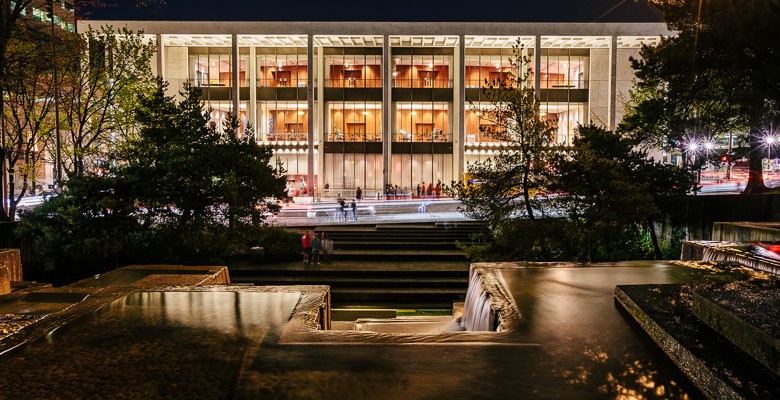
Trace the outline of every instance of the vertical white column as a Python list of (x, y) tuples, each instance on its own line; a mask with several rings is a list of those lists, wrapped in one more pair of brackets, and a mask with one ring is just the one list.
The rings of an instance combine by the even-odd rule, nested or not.
[(537, 97), (541, 97), (541, 59), (541, 47), (542, 45), (541, 36), (537, 35), (535, 36), (534, 55), (534, 89)]
[(617, 65), (617, 36), (612, 36), (610, 39), (609, 74), (609, 93), (608, 116), (608, 129), (613, 130), (616, 128), (616, 93)]
[(239, 90), (240, 86), (239, 81), (239, 61), (238, 41), (237, 34), (231, 34), (231, 41), (232, 46), (231, 51), (231, 78), (232, 82), (231, 93), (233, 106), (232, 110), (235, 115), (238, 116), (240, 111), (239, 103)]
[(259, 133), (260, 129), (257, 123), (257, 69), (256, 50), (254, 46), (249, 47), (249, 62), (247, 67), (249, 70), (249, 102), (247, 112), (248, 121), (251, 123), (254, 128), (255, 132), (253, 140), (257, 141), (259, 137)]
[(392, 104), (391, 94), (392, 92), (392, 84), (391, 77), (392, 71), (389, 35), (383, 35), (383, 54), (381, 70), (382, 70), (382, 126), (383, 148), (383, 188), (390, 183), (391, 172), (392, 148), (391, 118)]
[(457, 119), (456, 130), (456, 134), (453, 145), (454, 155), (453, 154), (454, 170), (453, 179), (458, 181), (463, 178), (465, 158), (465, 59), (465, 35), (459, 35), (459, 46), (454, 61), (455, 73), (453, 90), (455, 91), (454, 102), (454, 111)]
[(319, 189), (323, 193), (325, 183), (323, 180), (325, 176), (325, 142), (327, 138), (325, 136), (326, 131), (325, 126), (325, 67), (324, 48), (319, 46), (317, 54), (316, 74), (317, 78), (317, 117), (316, 130), (318, 141), (318, 154), (317, 163), (319, 178)]
[[(314, 104), (314, 77), (312, 73), (307, 73), (307, 91), (308, 113), (308, 128), (307, 165), (307, 183), (308, 193), (311, 197), (315, 197), (314, 190)], [(308, 34), (307, 41), (307, 66), (310, 66), (314, 65), (313, 43), (313, 34)]]
[(157, 47), (156, 52), (157, 52), (156, 65), (156, 75), (159, 77), (166, 77), (164, 65), (165, 67), (164, 56), (164, 43), (162, 34), (156, 34), (156, 43)]

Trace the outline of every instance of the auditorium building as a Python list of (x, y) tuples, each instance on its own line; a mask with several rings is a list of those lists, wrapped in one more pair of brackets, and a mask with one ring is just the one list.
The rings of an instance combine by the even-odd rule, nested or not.
[(227, 112), (236, 112), (240, 116), (242, 133), (253, 135), (259, 143), (273, 148), (275, 162), (280, 161), (287, 171), (289, 188), (297, 195), (349, 196), (359, 186), (368, 197), (388, 184), (410, 189), (421, 183), (464, 179), (470, 163), (490, 157), (507, 146), (479, 133), (490, 124), (480, 117), (479, 108), (486, 105), (481, 89), (485, 82), (519, 73), (510, 64), (514, 44), (520, 43), (529, 65), (522, 67), (542, 102), (541, 115), (556, 122), (558, 143), (571, 143), (577, 124), (592, 122), (613, 129), (621, 119), (634, 77), (629, 58), (638, 56), (642, 43), (653, 45), (670, 32), (663, 23), (583, 23), (337, 22), (184, 22), (162, 21), (79, 21), (79, 31), (108, 24), (116, 28), (125, 26), (157, 40), (158, 50), (154, 63), (155, 73), (167, 80), (173, 94), (187, 81), (201, 87), (214, 124), (219, 127)]

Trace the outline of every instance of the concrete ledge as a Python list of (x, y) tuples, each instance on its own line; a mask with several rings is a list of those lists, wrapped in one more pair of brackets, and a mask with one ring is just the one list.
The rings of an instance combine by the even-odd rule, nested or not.
[(780, 241), (780, 223), (760, 222), (715, 222), (713, 225), (712, 240), (725, 241), (748, 242), (776, 242)]
[(780, 375), (780, 340), (758, 327), (744, 320), (734, 313), (719, 305), (715, 301), (705, 297), (707, 292), (701, 293), (693, 292), (693, 314), (717, 332), (778, 375)]
[[(723, 377), (716, 373), (701, 359), (669, 333), (628, 294), (623, 286), (616, 286), (614, 296), (615, 300), (626, 310), (650, 337), (670, 358), (691, 381), (708, 399), (742, 399), (743, 397), (732, 388)], [(659, 285), (646, 285), (650, 287)]]
[(11, 292), (10, 275), (9, 269), (4, 265), (0, 265), (0, 295), (8, 294)]
[(15, 282), (19, 281), (23, 281), (23, 272), (21, 262), (20, 253), (19, 249), (2, 248), (4, 249), (0, 249), (0, 265), (4, 265), (8, 268), (10, 276), (10, 281)]

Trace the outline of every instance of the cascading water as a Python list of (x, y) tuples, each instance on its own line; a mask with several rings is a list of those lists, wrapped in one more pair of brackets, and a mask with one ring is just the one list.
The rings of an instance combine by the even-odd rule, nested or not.
[(463, 312), (460, 323), (461, 327), (467, 331), (495, 331), (497, 326), (497, 316), (496, 312), (491, 306), (491, 297), (484, 288), (483, 283), (482, 275), (478, 270), (472, 269), (465, 301)]
[(767, 254), (771, 252), (760, 246), (750, 245), (748, 250), (744, 250), (745, 244), (724, 242), (714, 244), (710, 242), (687, 242), (693, 245), (701, 246), (702, 261), (722, 263), (736, 263), (754, 269), (776, 274), (780, 271), (780, 261), (775, 253)]

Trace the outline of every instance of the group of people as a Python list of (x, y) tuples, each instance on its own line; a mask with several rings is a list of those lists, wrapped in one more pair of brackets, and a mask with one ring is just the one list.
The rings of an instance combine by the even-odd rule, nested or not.
[(417, 197), (426, 196), (441, 196), (442, 188), (443, 188), (440, 179), (435, 186), (431, 183), (428, 184), (427, 187), (425, 181), (417, 185), (416, 189)]
[(345, 221), (349, 219), (351, 221), (357, 221), (357, 204), (355, 199), (351, 200), (350, 204), (347, 206), (345, 199), (338, 199), (338, 207), (335, 211), (334, 215), (334, 219), (338, 221)]
[(326, 259), (333, 249), (333, 242), (326, 237), (325, 233), (317, 234), (312, 230), (307, 230), (302, 237), (302, 248), (303, 262), (306, 264), (319, 264)]

